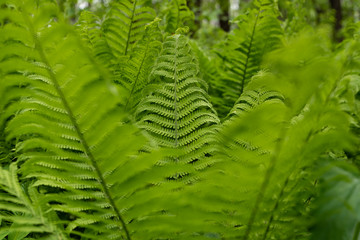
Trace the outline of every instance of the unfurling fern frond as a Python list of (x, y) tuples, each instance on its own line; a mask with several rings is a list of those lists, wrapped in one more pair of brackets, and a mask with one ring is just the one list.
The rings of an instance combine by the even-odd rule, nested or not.
[(264, 1), (258, 1), (256, 7), (247, 15), (242, 15), (237, 18), (238, 23), (238, 27), (229, 35), (228, 39), (217, 53), (221, 59), (221, 68), (224, 69), (221, 79), (221, 84), (217, 83), (219, 89), (222, 93), (221, 95), (224, 99), (225, 108), (230, 109), (243, 92), (250, 80), (261, 68), (262, 59), (265, 53), (280, 47), (281, 43), (282, 32), (273, 1)]
[(181, 156), (172, 156), (178, 161), (184, 163), (195, 163), (195, 169), (204, 168), (208, 163), (204, 160), (215, 151), (212, 145), (213, 126), (219, 122), (215, 112), (208, 100), (204, 86), (206, 83), (197, 77), (198, 73), (197, 64), (191, 52), (187, 37), (177, 34), (166, 39), (163, 45), (163, 49), (152, 72), (152, 77), (158, 79), (159, 83), (159, 88), (155, 90), (147, 97), (142, 101), (137, 110), (137, 117), (139, 120), (139, 125), (149, 133), (161, 147), (180, 148), (185, 149), (186, 153)]
[(117, 89), (111, 83), (100, 67), (83, 46), (75, 31), (69, 25), (53, 20), (57, 12), (56, 7), (53, 3), (43, 2), (39, 9), (34, 1), (12, 1), (7, 9), (11, 18), (7, 18), (7, 23), (0, 28), (0, 67), (1, 71), (0, 86), (1, 98), (0, 107), (2, 111), (0, 121), (5, 130), (5, 140), (10, 143), (16, 143), (15, 150), (18, 157), (18, 163), (21, 167), (20, 171), (23, 181), (34, 181), (33, 186), (41, 191), (41, 201), (57, 213), (69, 234), (78, 235), (87, 239), (131, 239), (132, 232), (127, 225), (130, 221), (135, 222), (145, 214), (162, 210), (159, 206), (155, 211), (155, 204), (143, 211), (133, 210), (133, 204), (144, 205), (160, 194), (153, 193), (144, 198), (138, 191), (155, 191), (153, 185), (169, 174), (161, 174), (164, 168), (159, 169), (160, 174), (148, 174), (147, 170), (157, 162), (157, 157), (138, 156), (138, 151), (145, 143), (145, 139), (137, 128), (127, 125), (126, 119), (118, 105)]
[(114, 56), (117, 58), (119, 58), (124, 55), (128, 55), (133, 46), (137, 41), (141, 39), (144, 33), (145, 25), (149, 23), (154, 20), (155, 13), (153, 9), (146, 6), (146, 2), (149, 0), (127, 0), (123, 1), (113, 1), (111, 4), (111, 9), (106, 15), (105, 19), (102, 25), (102, 29), (110, 46)]
[(38, 239), (51, 239), (49, 240), (69, 239), (56, 215), (43, 200), (42, 202), (39, 194), (34, 186), (21, 186), (17, 175), (18, 171), (16, 164), (12, 163), (9, 167), (9, 169), (4, 169), (0, 168), (0, 236), (8, 236), (9, 239), (20, 239), (20, 236), (25, 237), (31, 233), (36, 234)]

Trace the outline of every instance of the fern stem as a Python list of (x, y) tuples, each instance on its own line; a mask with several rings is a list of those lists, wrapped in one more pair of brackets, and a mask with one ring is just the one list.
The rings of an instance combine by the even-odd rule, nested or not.
[(40, 42), (34, 29), (30, 19), (24, 11), (22, 11), (23, 18), (28, 24), (29, 30), (34, 39), (35, 47), (39, 53), (41, 59), (44, 64), (52, 82), (54, 85), (55, 89), (61, 100), (69, 118), (84, 148), (84, 152), (90, 160), (93, 166), (98, 177), (98, 180), (105, 194), (105, 195), (113, 209), (125, 232), (127, 239), (131, 240), (131, 238), (125, 222), (122, 217), (119, 210), (116, 205), (105, 182), (105, 180), (96, 161), (84, 136), (80, 129), (80, 127), (77, 122), (75, 117), (66, 98), (50, 65)]
[(177, 9), (178, 10), (177, 13), (177, 22), (176, 26), (175, 31), (179, 28), (180, 22), (180, 9), (179, 4), (177, 0), (173, 1), (176, 3)]
[[(178, 78), (177, 73), (177, 51), (174, 59), (174, 116), (175, 120), (174, 124), (175, 130), (174, 128), (175, 134), (175, 147), (179, 146), (178, 145), (178, 119), (177, 96), (177, 82)], [(176, 42), (175, 47), (176, 49), (177, 50), (178, 44), (178, 37), (176, 37)]]
[(130, 41), (132, 27), (134, 15), (136, 7), (137, 0), (134, 0), (132, 12), (130, 20), (130, 24), (128, 33), (127, 40), (124, 52), (124, 55), (127, 55), (128, 48)]
[(243, 93), (245, 85), (245, 82), (248, 65), (251, 53), (252, 53), (252, 47), (254, 39), (254, 37), (258, 20), (259, 16), (261, 12), (261, 8), (260, 6), (259, 11), (256, 17), (255, 22), (253, 27), (251, 36), (250, 41), (246, 58), (246, 63), (245, 61), (244, 69), (243, 73), (241, 77), (242, 81), (241, 84), (240, 97), (242, 93)]

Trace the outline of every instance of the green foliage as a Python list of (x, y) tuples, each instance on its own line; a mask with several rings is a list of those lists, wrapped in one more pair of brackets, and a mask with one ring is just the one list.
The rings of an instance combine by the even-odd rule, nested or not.
[[(183, 156), (173, 156), (177, 161), (189, 163), (194, 163), (194, 169), (202, 169), (211, 163), (205, 162), (204, 158), (208, 158), (214, 151), (213, 136), (213, 129), (212, 125), (219, 123), (216, 113), (207, 98), (206, 87), (206, 83), (198, 77), (198, 69), (197, 62), (191, 52), (191, 48), (186, 37), (177, 34), (170, 37), (167, 37), (163, 45), (162, 51), (155, 64), (150, 77), (158, 79), (154, 81), (162, 82), (160, 87), (152, 92), (142, 101), (137, 109), (137, 117), (139, 120), (139, 126), (149, 132), (159, 145), (171, 148), (185, 148), (186, 154)], [(179, 175), (185, 175), (189, 173), (184, 172)]]
[(229, 111), (235, 102), (243, 92), (250, 80), (261, 68), (262, 59), (265, 54), (281, 46), (282, 31), (279, 20), (277, 18), (278, 15), (274, 5), (271, 1), (259, 1), (257, 6), (247, 14), (241, 15), (234, 20), (239, 25), (228, 37), (227, 41), (221, 43), (217, 52), (221, 60), (221, 69), (219, 72), (219, 78), (209, 80), (214, 90), (210, 92), (219, 103), (219, 108), (225, 113), (221, 113), (221, 116)]
[[(336, 46), (328, 40), (327, 29), (310, 29), (300, 32), (296, 30), (306, 28), (295, 18), (281, 21), (276, 1), (254, 1), (248, 12), (234, 19), (238, 26), (210, 51), (202, 44), (203, 40), (190, 39), (187, 35), (194, 16), (184, 1), (169, 1), (163, 6), (170, 11), (158, 13), (163, 19), (156, 18), (156, 12), (147, 0), (111, 1), (105, 15), (83, 10), (76, 24), (72, 25), (63, 15), (61, 5), (49, 0), (0, 0), (0, 239), (134, 239), (240, 239), (245, 240), (288, 239), (357, 239), (359, 235), (359, 172), (355, 166), (359, 167), (359, 102), (360, 86), (358, 29), (355, 24), (344, 41)], [(319, 171), (324, 162), (330, 167)]]
[(166, 12), (164, 19), (166, 24), (165, 31), (171, 34), (174, 34), (177, 29), (181, 27), (183, 27), (186, 22), (189, 23), (194, 20), (194, 15), (192, 11), (187, 7), (187, 1), (185, 0), (171, 0), (164, 12)]
[(314, 228), (314, 234), (312, 239), (330, 239), (328, 240), (337, 239), (358, 239), (360, 232), (359, 219), (360, 205), (359, 201), (360, 197), (360, 191), (359, 186), (360, 176), (358, 171), (350, 166), (342, 164), (336, 164), (339, 166), (333, 165), (327, 166), (327, 170), (321, 179), (324, 183), (323, 184), (321, 197), (317, 201), (318, 208), (316, 212), (317, 217), (320, 219), (313, 228)]

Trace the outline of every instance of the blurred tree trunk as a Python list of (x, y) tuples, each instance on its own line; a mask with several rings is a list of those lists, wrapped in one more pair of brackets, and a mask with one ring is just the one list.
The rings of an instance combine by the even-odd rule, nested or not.
[(342, 39), (340, 35), (339, 37), (339, 31), (341, 30), (342, 26), (342, 13), (341, 0), (329, 0), (330, 7), (334, 10), (335, 14), (335, 20), (333, 30), (333, 36), (334, 40), (339, 41), (343, 40)]
[(187, 5), (189, 8), (189, 9), (193, 11), (195, 15), (195, 19), (194, 21), (195, 25), (195, 29), (191, 29), (193, 30), (193, 35), (199, 28), (200, 30), (201, 24), (201, 12), (202, 0), (187, 0)]
[(230, 25), (229, 21), (230, 17), (230, 0), (218, 0), (218, 1), (221, 11), (219, 15), (219, 22), (220, 26), (224, 31), (229, 32), (230, 30)]

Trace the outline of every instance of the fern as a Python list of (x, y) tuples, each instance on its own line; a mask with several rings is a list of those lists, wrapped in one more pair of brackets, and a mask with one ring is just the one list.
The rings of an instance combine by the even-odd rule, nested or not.
[(143, 39), (137, 43), (132, 54), (131, 54), (130, 58), (122, 69), (123, 78), (120, 84), (124, 84), (128, 90), (129, 94), (126, 100), (125, 108), (129, 108), (134, 109), (141, 99), (142, 97), (142, 92), (143, 88), (149, 84), (149, 75), (153, 66), (155, 60), (159, 53), (161, 48), (162, 36), (159, 30), (157, 25), (159, 20), (155, 20), (155, 21), (147, 26), (145, 32)]
[(229, 35), (228, 39), (217, 53), (221, 59), (222, 76), (220, 77), (221, 81), (214, 84), (214, 88), (221, 92), (220, 98), (223, 98), (223, 103), (220, 107), (230, 109), (243, 92), (245, 87), (249, 83), (251, 78), (261, 69), (261, 61), (266, 52), (269, 52), (281, 46), (282, 31), (279, 22), (276, 18), (277, 16), (273, 1), (258, 1), (255, 8), (246, 16), (239, 16), (237, 20), (239, 23), (237, 28)]
[(112, 2), (110, 11), (107, 14), (105, 20), (102, 25), (103, 31), (114, 56), (118, 58), (129, 53), (135, 43), (140, 40), (144, 32), (145, 25), (150, 22), (154, 19), (154, 10), (146, 6), (147, 0), (125, 0), (127, 1)]
[(173, 148), (185, 148), (186, 153), (182, 156), (173, 156), (178, 162), (195, 163), (195, 169), (199, 168), (202, 169), (209, 163), (204, 162), (206, 156), (212, 154), (214, 150), (211, 145), (213, 130), (213, 125), (219, 122), (216, 113), (213, 109), (206, 96), (206, 92), (203, 88), (205, 84), (202, 80), (197, 77), (198, 69), (196, 59), (194, 59), (191, 52), (191, 48), (186, 37), (179, 34), (169, 37), (167, 37), (163, 45), (163, 49), (152, 72), (152, 77), (160, 79), (161, 87), (153, 92), (143, 100), (137, 110), (137, 117), (139, 120), (139, 126), (147, 131), (156, 141), (161, 146)]
[(169, 33), (174, 34), (178, 28), (186, 26), (186, 23), (188, 23), (194, 20), (194, 13), (188, 8), (187, 3), (185, 0), (171, 0), (167, 8), (166, 9), (165, 22), (166, 24), (165, 31)]
[[(240, 239), (244, 240), (341, 238), (356, 239), (360, 234), (357, 192), (358, 172), (347, 165), (358, 162), (359, 105), (358, 41), (354, 35), (334, 48), (327, 39), (326, 31), (310, 30), (306, 33), (291, 33), (289, 39), (283, 37), (283, 28), (291, 26), (279, 17), (276, 1), (255, 1), (250, 12), (235, 19), (238, 26), (218, 48), (217, 52), (206, 52), (198, 40), (185, 37), (189, 28), (184, 26), (194, 18), (185, 1), (170, 1), (162, 7), (169, 9), (163, 21), (156, 17), (149, 0), (110, 1), (107, 13), (102, 17), (84, 10), (77, 23), (70, 25), (55, 2), (46, 0), (0, 0), (0, 239), (128, 239)], [(325, 162), (330, 168), (318, 171)], [(332, 231), (323, 231), (332, 224)]]
[(101, 23), (101, 19), (93, 13), (88, 11), (83, 11), (80, 16), (78, 22), (78, 30), (80, 35), (90, 50), (93, 54), (102, 64), (107, 65), (109, 68), (117, 63), (114, 55), (112, 52), (108, 42), (103, 33)]
[(9, 239), (19, 239), (21, 235), (25, 237), (31, 232), (39, 233), (44, 232), (48, 233), (46, 239), (68, 239), (68, 238), (60, 224), (54, 212), (49, 211), (47, 206), (42, 202), (38, 192), (34, 186), (29, 186), (25, 192), (18, 179), (17, 174), (17, 168), (15, 164), (11, 164), (8, 170), (4, 169), (0, 169), (0, 187), (1, 191), (0, 200), (0, 219), (8, 224), (13, 223), (9, 226), (4, 225), (0, 231), (0, 235), (8, 235)]
[[(38, 187), (45, 194), (42, 201), (50, 205), (53, 210), (66, 213), (65, 224), (67, 232), (92, 239), (102, 236), (109, 239), (131, 238), (126, 223), (139, 216), (127, 212), (128, 220), (123, 217), (125, 209), (131, 209), (131, 198), (136, 190), (143, 188), (152, 181), (137, 181), (138, 177), (154, 164), (157, 158), (153, 156), (153, 160), (144, 162), (143, 157), (134, 157), (145, 139), (135, 136), (137, 130), (125, 124), (125, 119), (118, 105), (117, 95), (111, 94), (116, 88), (108, 88), (110, 82), (103, 78), (102, 71), (98, 68), (95, 60), (91, 59), (75, 33), (67, 29), (63, 24), (52, 22), (50, 27), (45, 27), (54, 12), (48, 12), (49, 18), (44, 20), (44, 15), (37, 12), (35, 3), (31, 1), (26, 4), (17, 3), (17, 8), (11, 10), (13, 15), (21, 16), (6, 24), (2, 29), (2, 48), (15, 46), (27, 50), (9, 56), (3, 50), (1, 65), (3, 72), (1, 80), (2, 91), (5, 95), (2, 107), (4, 112), (1, 116), (1, 121), (5, 126), (6, 140), (10, 142), (14, 139), (18, 142), (16, 149), (23, 179), (35, 179), (34, 187)], [(153, 182), (160, 181), (160, 177), (156, 175), (152, 176)], [(13, 31), (21, 34), (21, 38), (14, 38)], [(131, 180), (132, 189), (123, 186)], [(54, 5), (48, 2), (48, 9), (54, 9)], [(16, 67), (11, 64), (14, 60), (19, 63)], [(21, 63), (23, 71), (19, 68)]]
[[(219, 162), (205, 173), (204, 180), (192, 189), (191, 202), (196, 202), (200, 205), (189, 204), (194, 217), (201, 216), (196, 222), (199, 233), (216, 235), (225, 239), (309, 239), (306, 221), (309, 217), (311, 199), (316, 191), (314, 184), (316, 180), (312, 166), (324, 153), (325, 149), (341, 149), (349, 144), (350, 138), (346, 136), (346, 128), (340, 124), (348, 121), (346, 116), (341, 110), (338, 103), (331, 97), (338, 80), (336, 74), (326, 72), (330, 69), (338, 71), (328, 59), (318, 58), (320, 50), (311, 43), (315, 40), (308, 37), (292, 44), (281, 53), (275, 52), (269, 60), (272, 65), (270, 72), (253, 79), (244, 94), (240, 99), (233, 116), (224, 123), (224, 127), (221, 131)], [(297, 49), (303, 49), (302, 44), (306, 45), (308, 50), (297, 54), (295, 59), (291, 53)], [(295, 64), (303, 60), (309, 63), (302, 66)], [(289, 56), (292, 60), (288, 60), (283, 56)], [(322, 88), (324, 82), (328, 87)], [(252, 89), (267, 89), (262, 91)], [(207, 206), (202, 209), (199, 205)], [(200, 222), (207, 222), (202, 226)]]

